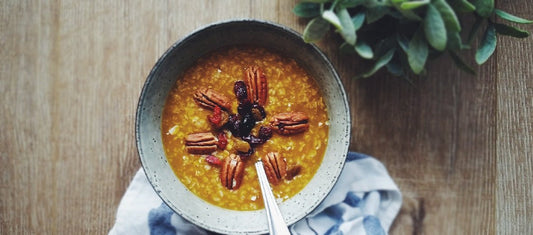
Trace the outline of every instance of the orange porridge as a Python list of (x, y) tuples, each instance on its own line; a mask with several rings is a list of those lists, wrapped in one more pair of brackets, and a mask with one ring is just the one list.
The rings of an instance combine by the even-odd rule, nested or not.
[(312, 178), (322, 161), (328, 141), (328, 118), (326, 106), (316, 82), (293, 60), (265, 48), (242, 46), (226, 48), (216, 51), (202, 57), (183, 73), (169, 93), (162, 115), (162, 138), (167, 160), (180, 181), (192, 192), (204, 200), (221, 207), (234, 210), (256, 210), (264, 207), (254, 163), (262, 158), (275, 197), (279, 200), (285, 200), (297, 194)]

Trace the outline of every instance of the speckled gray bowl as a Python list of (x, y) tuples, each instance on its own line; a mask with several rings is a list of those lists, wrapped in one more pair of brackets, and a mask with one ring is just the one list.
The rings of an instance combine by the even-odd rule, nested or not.
[(265, 210), (249, 211), (234, 211), (218, 207), (204, 201), (189, 191), (179, 180), (169, 166), (163, 150), (161, 134), (161, 115), (168, 92), (175, 83), (181, 73), (200, 57), (213, 50), (230, 45), (249, 44), (265, 47), (293, 58), (317, 80), (325, 99), (330, 119), (329, 140), (324, 159), (316, 174), (305, 188), (295, 196), (283, 202), (279, 206), (286, 222), (290, 225), (305, 217), (326, 197), (334, 185), (344, 165), (350, 138), (350, 113), (345, 91), (335, 70), (324, 54), (316, 47), (303, 41), (298, 33), (286, 27), (267, 22), (254, 20), (234, 20), (210, 25), (194, 32), (171, 46), (156, 63), (145, 82), (139, 101), (136, 116), (136, 140), (141, 162), (146, 174), (154, 189), (164, 202), (178, 214), (193, 223), (206, 229), (220, 233), (235, 234), (241, 233), (252, 234), (267, 233), (268, 229)]

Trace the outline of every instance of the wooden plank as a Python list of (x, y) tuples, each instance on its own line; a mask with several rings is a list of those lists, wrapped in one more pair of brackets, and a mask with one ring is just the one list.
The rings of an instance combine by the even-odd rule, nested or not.
[[(252, 17), (283, 24), (302, 33), (307, 21), (292, 15), (291, 9), (297, 1), (237, 1), (92, 1), (88, 2), (64, 1), (33, 2), (23, 1), (0, 1), (0, 119), (3, 129), (0, 133), (0, 234), (39, 233), (72, 233), (105, 234), (113, 224), (117, 206), (133, 175), (140, 167), (134, 140), (134, 115), (140, 90), (151, 68), (159, 56), (173, 43), (199, 27), (223, 20)], [(337, 34), (329, 34), (318, 46), (330, 57), (341, 76), (350, 98), (353, 121), (351, 149), (373, 155), (384, 163), (404, 194), (404, 203), (401, 212), (391, 230), (391, 234), (418, 234), (427, 233), (452, 234), (526, 234), (532, 230), (529, 221), (533, 220), (533, 197), (532, 129), (532, 39), (518, 40), (500, 37), (496, 55), (478, 70), (479, 75), (474, 77), (456, 70), (448, 59), (440, 59), (431, 64), (428, 78), (412, 85), (382, 73), (371, 79), (357, 81), (350, 78), (368, 67), (361, 60), (339, 54), (336, 47), (340, 39)], [(507, 1), (496, 4), (505, 10), (526, 17), (533, 11), (527, 1)], [(533, 27), (523, 27), (531, 32)]]
[[(531, 36), (526, 39), (518, 39), (500, 36), (497, 49), (498, 71), (497, 139), (498, 166), (497, 171), (497, 199), (496, 208), (498, 225), (497, 234), (531, 234), (533, 230), (533, 186), (533, 78), (533, 54), (533, 40)], [(533, 6), (524, 1), (502, 1), (497, 4), (498, 8), (522, 17), (532, 19)], [(533, 25), (524, 25), (510, 24), (532, 32), (533, 32)], [(509, 24), (503, 20), (497, 20), (502, 23)]]

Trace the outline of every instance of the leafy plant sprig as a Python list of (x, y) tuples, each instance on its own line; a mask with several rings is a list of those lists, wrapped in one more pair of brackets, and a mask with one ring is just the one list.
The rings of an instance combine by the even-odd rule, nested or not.
[[(369, 70), (358, 76), (364, 78), (369, 77), (384, 67), (393, 75), (403, 77), (409, 80), (410, 75), (414, 74), (418, 75), (426, 72), (425, 68), (428, 60), (447, 53), (459, 68), (474, 75), (476, 71), (462, 59), (458, 53), (462, 50), (472, 49), (472, 41), (477, 35), (479, 30), (484, 26), (484, 32), (475, 54), (475, 62), (480, 65), (486, 62), (495, 50), (497, 42), (497, 34), (521, 38), (529, 37), (529, 32), (510, 25), (496, 23), (493, 18), (498, 17), (507, 21), (520, 24), (531, 24), (533, 21), (518, 17), (498, 9), (494, 9), (494, 0), (342, 0), (303, 0), (293, 7), (293, 12), (300, 17), (311, 18), (303, 33), (303, 37), (306, 42), (314, 42), (322, 39), (333, 25), (335, 31), (345, 40), (340, 46), (340, 51), (346, 53), (355, 53), (365, 59), (374, 61), (374, 65)], [(461, 36), (463, 25), (457, 14), (473, 14), (475, 18), (465, 42)]]

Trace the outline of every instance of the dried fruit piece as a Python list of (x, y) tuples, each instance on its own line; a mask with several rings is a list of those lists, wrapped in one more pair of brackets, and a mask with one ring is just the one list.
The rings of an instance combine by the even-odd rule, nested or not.
[(271, 183), (275, 185), (278, 184), (283, 181), (283, 178), (287, 175), (286, 168), (286, 162), (285, 160), (279, 153), (275, 152), (271, 152), (261, 157), (261, 159), (263, 163), (266, 174), (269, 181)]
[(262, 69), (257, 66), (251, 66), (245, 70), (245, 82), (247, 86), (247, 91), (248, 99), (253, 103), (257, 103), (262, 106), (266, 104), (267, 97), (268, 91), (267, 84), (267, 80), (265, 75)]
[(233, 190), (238, 189), (241, 185), (244, 173), (244, 163), (239, 156), (233, 154), (229, 155), (231, 156), (225, 158), (220, 171), (220, 178), (222, 185), (228, 189)]
[(301, 170), (301, 165), (296, 165), (291, 167), (287, 170), (287, 174), (285, 178), (288, 180), (292, 180), (292, 179), (300, 174)]
[(245, 136), (249, 135), (251, 131), (255, 125), (256, 122), (252, 114), (250, 113), (251, 114), (247, 114), (242, 117), (242, 124), (240, 127), (239, 132), (239, 136)]
[(219, 133), (217, 137), (218, 137), (218, 140), (217, 145), (219, 149), (224, 150), (226, 147), (228, 143), (227, 137), (226, 136), (224, 132), (220, 132), (222, 133)]
[(219, 166), (223, 163), (222, 162), (218, 157), (212, 155), (208, 155), (205, 159), (210, 165)]
[(252, 114), (252, 109), (253, 105), (254, 104), (250, 103), (247, 99), (242, 102), (239, 103), (237, 110), (239, 115), (244, 116), (242, 115), (247, 115)]
[(252, 113), (256, 121), (260, 121), (264, 119), (266, 116), (266, 112), (264, 108), (260, 105), (256, 103), (254, 103), (251, 109), (251, 113)]
[(239, 152), (243, 153), (247, 153), (249, 151), (251, 147), (249, 143), (245, 141), (238, 139), (236, 139), (234, 148)]
[(272, 137), (272, 128), (270, 127), (261, 126), (259, 130), (258, 137), (264, 141), (265, 142)]
[(248, 152), (238, 152), (238, 154), (243, 161), (248, 159), (255, 151), (255, 149), (251, 147)]
[(262, 139), (255, 136), (251, 134), (250, 135), (242, 137), (241, 136), (242, 140), (243, 140), (247, 142), (251, 145), (256, 145), (263, 144), (265, 141)]
[(270, 125), (274, 131), (280, 134), (284, 135), (288, 135), (300, 133), (308, 130), (309, 126), (308, 122), (309, 120), (308, 116), (302, 112), (289, 112), (285, 113), (280, 113), (273, 116), (270, 121)]
[(234, 92), (239, 102), (243, 102), (248, 99), (247, 89), (246, 85), (244, 81), (236, 81), (234, 85)]
[(215, 107), (213, 110), (213, 114), (207, 117), (209, 121), (215, 129), (219, 129), (223, 127), (228, 121), (229, 119), (229, 115), (226, 111), (222, 111), (220, 107), (219, 106), (215, 106)]
[(218, 106), (223, 110), (230, 110), (231, 108), (231, 104), (230, 99), (223, 95), (209, 88), (201, 88), (196, 91), (196, 92), (193, 97), (196, 103), (200, 106), (207, 109), (212, 110), (217, 106)]
[(185, 142), (186, 140), (186, 149), (189, 153), (194, 154), (209, 154), (217, 150), (217, 141), (215, 137), (212, 133), (208, 132), (204, 132), (206, 133), (196, 133), (190, 134), (186, 137)]
[(227, 125), (226, 125), (229, 130), (231, 131), (234, 136), (240, 136), (239, 132), (242, 122), (237, 115), (233, 114), (229, 116), (229, 119)]

